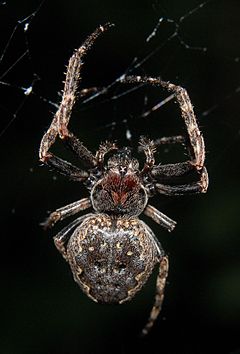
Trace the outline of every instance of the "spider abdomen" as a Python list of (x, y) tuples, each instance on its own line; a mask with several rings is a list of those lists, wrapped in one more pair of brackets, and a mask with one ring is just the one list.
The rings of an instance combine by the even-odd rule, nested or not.
[(132, 298), (142, 287), (150, 275), (155, 264), (158, 260), (156, 246), (151, 231), (147, 225), (136, 217), (128, 218), (112, 218), (108, 215), (104, 214), (97, 214), (86, 218), (81, 225), (75, 231), (71, 237), (67, 246), (67, 257), (71, 267), (73, 274), (75, 280), (86, 294), (95, 301), (105, 303), (121, 303)]

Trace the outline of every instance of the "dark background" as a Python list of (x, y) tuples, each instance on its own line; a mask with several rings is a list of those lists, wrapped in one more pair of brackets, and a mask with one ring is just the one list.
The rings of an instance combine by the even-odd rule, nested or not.
[[(0, 111), (1, 117), (0, 140), (1, 172), (1, 303), (2, 307), (0, 338), (0, 349), (3, 354), (42, 353), (74, 354), (79, 353), (126, 353), (143, 351), (155, 353), (240, 353), (239, 327), (240, 323), (239, 192), (239, 120), (240, 116), (239, 95), (240, 88), (239, 65), (240, 55), (239, 0), (210, 1), (201, 8), (191, 13), (201, 2), (196, 0), (106, 1), (75, 1), (45, 1), (37, 12), (39, 1), (7, 1), (0, 5), (1, 45), (0, 49), (1, 81)], [(147, 338), (141, 339), (137, 336), (148, 316), (154, 297), (155, 273), (141, 293), (130, 303), (120, 306), (106, 306), (95, 304), (82, 293), (72, 279), (69, 268), (53, 246), (52, 237), (60, 227), (45, 233), (39, 225), (49, 211), (88, 195), (83, 187), (54, 174), (38, 164), (38, 148), (42, 135), (49, 125), (55, 110), (51, 102), (59, 103), (62, 86), (64, 66), (75, 48), (99, 25), (109, 21), (117, 25), (101, 37), (85, 59), (81, 87), (102, 86), (109, 84), (130, 67), (134, 56), (143, 59), (154, 52), (134, 73), (161, 77), (186, 87), (190, 95), (205, 139), (210, 183), (208, 194), (171, 199), (156, 196), (151, 203), (179, 223), (171, 235), (147, 219), (170, 258), (170, 269), (163, 310), (154, 328)], [(78, 102), (71, 121), (74, 132), (93, 151), (97, 149), (99, 142), (107, 138), (118, 139), (119, 145), (136, 147), (138, 135), (146, 134), (153, 138), (179, 133), (183, 130), (177, 106), (170, 102), (144, 120), (139, 115), (167, 96), (163, 91), (145, 87), (116, 100), (110, 98), (129, 88), (114, 87), (106, 96), (85, 105)], [(185, 160), (184, 152), (170, 147), (168, 151), (160, 151), (157, 159), (164, 162)], [(150, 42), (145, 41), (161, 17), (175, 21), (164, 21)], [(59, 143), (54, 148), (60, 156), (71, 158)], [(29, 87), (34, 79), (33, 94), (26, 96), (23, 89)], [(25, 21), (19, 22), (31, 14), (29, 28), (24, 32)], [(132, 132), (132, 141), (126, 141), (126, 129)], [(207, 47), (206, 51), (190, 47)], [(179, 37), (172, 35), (177, 28)], [(187, 13), (185, 20), (177, 21)]]

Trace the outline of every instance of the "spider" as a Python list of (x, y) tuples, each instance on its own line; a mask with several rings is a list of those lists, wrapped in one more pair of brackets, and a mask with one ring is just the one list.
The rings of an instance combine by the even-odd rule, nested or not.
[[(155, 164), (154, 154), (158, 145), (164, 144), (181, 143), (186, 140), (183, 136), (165, 137), (154, 141), (142, 136), (139, 142), (139, 150), (145, 153), (145, 165), (140, 169), (138, 160), (132, 157), (130, 147), (118, 148), (115, 142), (101, 143), (95, 155), (82, 144), (68, 128), (71, 112), (76, 99), (81, 68), (83, 64), (82, 59), (100, 34), (113, 25), (108, 23), (97, 28), (73, 54), (68, 63), (62, 100), (49, 128), (43, 136), (39, 152), (40, 161), (74, 181), (83, 182), (89, 191), (89, 196), (62, 207), (51, 213), (43, 224), (45, 228), (54, 226), (55, 223), (92, 207), (92, 212), (78, 217), (56, 235), (54, 241), (56, 247), (69, 264), (75, 280), (87, 296), (98, 303), (123, 303), (133, 298), (146, 282), (156, 264), (160, 264), (157, 278), (155, 300), (147, 322), (142, 331), (146, 335), (153, 325), (161, 310), (168, 271), (168, 258), (153, 231), (138, 216), (143, 213), (171, 232), (177, 223), (148, 203), (149, 198), (157, 194), (172, 196), (206, 192), (208, 187), (208, 175), (204, 164), (205, 156), (204, 141), (198, 126), (191, 102), (187, 92), (184, 88), (158, 78), (122, 75), (120, 82), (124, 84), (133, 84), (144, 83), (166, 89), (173, 94), (180, 107), (182, 118), (186, 128), (189, 157), (188, 161), (171, 164)], [(83, 170), (48, 151), (58, 137), (64, 141), (85, 167)], [(187, 184), (181, 182), (188, 178)], [(87, 93), (88, 89), (81, 91)]]

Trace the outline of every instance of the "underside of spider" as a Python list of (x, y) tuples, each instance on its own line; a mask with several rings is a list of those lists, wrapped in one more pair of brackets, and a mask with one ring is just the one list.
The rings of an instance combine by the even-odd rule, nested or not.
[[(103, 303), (122, 303), (132, 298), (143, 286), (152, 272), (155, 265), (159, 263), (159, 273), (157, 278), (155, 301), (147, 323), (141, 333), (147, 334), (157, 317), (161, 309), (168, 270), (168, 259), (154, 233), (138, 216), (143, 213), (171, 232), (177, 223), (148, 203), (150, 197), (160, 194), (172, 196), (207, 192), (208, 176), (204, 165), (205, 157), (204, 141), (198, 126), (191, 102), (187, 92), (184, 88), (158, 78), (135, 76), (121, 76), (121, 84), (133, 84), (144, 83), (157, 87), (162, 87), (173, 94), (180, 107), (182, 120), (186, 129), (186, 136), (162, 137), (155, 142), (142, 136), (139, 142), (139, 150), (145, 153), (145, 164), (141, 169), (137, 159), (132, 157), (130, 148), (118, 148), (115, 143), (107, 142), (100, 145), (95, 155), (69, 131), (68, 126), (73, 106), (76, 100), (82, 62), (82, 58), (90, 48), (97, 37), (112, 25), (108, 24), (97, 28), (73, 54), (68, 64), (62, 100), (49, 128), (42, 138), (39, 153), (40, 161), (74, 181), (82, 182), (89, 191), (89, 196), (54, 211), (44, 223), (44, 227), (52, 227), (57, 222), (87, 209), (93, 209), (90, 213), (78, 217), (56, 235), (54, 241), (57, 248), (70, 265), (75, 280), (86, 294), (95, 301)], [(155, 164), (154, 154), (159, 144), (186, 143), (190, 160), (173, 164)], [(58, 137), (63, 140), (86, 168), (82, 169), (56, 156), (49, 151)], [(86, 94), (92, 89), (81, 90)]]

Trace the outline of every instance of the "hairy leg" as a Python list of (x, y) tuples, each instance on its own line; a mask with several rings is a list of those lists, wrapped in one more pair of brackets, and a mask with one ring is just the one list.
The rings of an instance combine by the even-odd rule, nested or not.
[[(156, 78), (136, 76), (123, 76), (122, 83), (147, 83), (154, 86), (160, 86), (173, 93), (179, 105), (188, 135), (190, 159), (187, 163), (178, 164), (175, 175), (175, 177), (182, 174), (183, 170), (185, 169), (184, 173), (188, 173), (193, 167), (198, 173), (198, 181), (194, 182), (189, 185), (179, 185), (175, 187), (159, 185), (157, 186), (157, 190), (161, 193), (169, 195), (175, 195), (187, 193), (197, 193), (206, 192), (208, 187), (208, 177), (206, 168), (204, 167), (205, 157), (205, 149), (203, 137), (199, 129), (190, 98), (186, 90), (180, 86), (175, 85), (169, 82), (164, 81), (160, 78)], [(154, 151), (154, 141), (147, 141), (143, 149), (148, 160), (152, 159), (152, 163), (148, 164), (146, 163), (142, 172), (146, 174), (149, 170), (151, 176), (156, 178), (158, 182), (158, 177), (162, 175), (162, 178), (166, 178), (166, 174), (168, 174), (168, 169), (165, 167), (160, 165), (156, 167), (151, 175), (154, 164), (154, 159), (153, 155)], [(174, 177), (174, 167), (171, 172)], [(181, 140), (180, 138), (175, 140)], [(185, 187), (186, 193), (184, 190)]]
[(152, 327), (158, 316), (161, 310), (162, 304), (163, 303), (165, 286), (168, 273), (168, 257), (165, 256), (160, 260), (159, 265), (159, 273), (157, 278), (156, 287), (156, 291), (154, 304), (151, 311), (149, 318), (146, 325), (145, 326), (142, 331), (142, 335), (147, 335), (149, 331)]
[(205, 159), (205, 152), (204, 141), (201, 132), (200, 132), (189, 96), (186, 90), (180, 86), (175, 85), (169, 82), (164, 81), (160, 78), (156, 78), (136, 76), (124, 76), (122, 79), (122, 83), (147, 83), (154, 86), (161, 86), (169, 91), (173, 93), (179, 105), (181, 111), (181, 115), (183, 119), (188, 133), (190, 145), (191, 158), (191, 162), (197, 170), (201, 170), (203, 168)]
[(83, 63), (82, 59), (86, 54), (93, 44), (99, 35), (104, 32), (113, 25), (108, 23), (103, 26), (99, 26), (84, 42), (73, 54), (68, 63), (63, 93), (62, 100), (58, 110), (55, 115), (49, 128), (43, 137), (40, 146), (39, 153), (39, 157), (42, 162), (44, 162), (50, 148), (54, 143), (58, 135), (64, 139), (65, 132), (66, 134), (68, 124), (71, 116), (73, 106), (76, 100), (79, 81), (80, 79), (80, 73)]
[(165, 195), (172, 196), (189, 194), (202, 193), (206, 193), (208, 186), (208, 175), (205, 167), (203, 167), (202, 171), (199, 173), (198, 178), (199, 176), (198, 181), (193, 182), (188, 184), (174, 185), (169, 185), (157, 183), (155, 185), (158, 192)]

